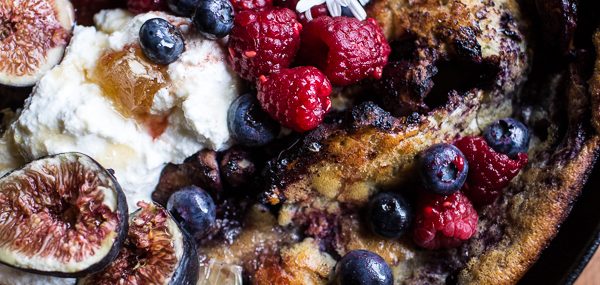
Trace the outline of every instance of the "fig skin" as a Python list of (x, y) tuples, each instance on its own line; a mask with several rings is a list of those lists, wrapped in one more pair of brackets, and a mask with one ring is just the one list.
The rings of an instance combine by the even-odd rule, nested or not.
[[(8, 3), (0, 4), (0, 8), (4, 10), (3, 19), (0, 19), (0, 24), (4, 25), (3, 28), (7, 25), (14, 24), (18, 26), (8, 34), (18, 33), (17, 39), (26, 39), (29, 45), (20, 44), (21, 40), (12, 40), (8, 46), (16, 45), (16, 50), (27, 50), (27, 52), (12, 53), (18, 55), (27, 56), (29, 61), (36, 61), (36, 66), (32, 67), (23, 64), (19, 67), (22, 69), (27, 67), (27, 72), (16, 72), (14, 66), (4, 69), (0, 68), (0, 85), (8, 87), (32, 87), (50, 70), (61, 62), (65, 54), (66, 48), (70, 41), (75, 24), (75, 13), (74, 8), (69, 0), (43, 0), (47, 5), (42, 6), (48, 10), (39, 11), (40, 4), (34, 7), (26, 6), (33, 1), (27, 0), (20, 4), (19, 9), (12, 10), (31, 9), (18, 16), (34, 14), (36, 17), (27, 17), (17, 20), (12, 19), (11, 6)], [(9, 57), (1, 60), (11, 63), (28, 61), (25, 58), (20, 60)], [(43, 13), (51, 9), (55, 21), (45, 22), (49, 16)], [(35, 25), (21, 24), (24, 23), (30, 23), (36, 21)], [(39, 35), (45, 35), (41, 39)], [(40, 26), (46, 27), (42, 30)]]
[[(79, 153), (87, 157), (102, 168), (110, 178), (115, 186), (115, 189), (117, 193), (117, 214), (118, 212), (120, 226), (119, 226), (117, 238), (106, 257), (99, 262), (91, 266), (86, 270), (74, 275), (66, 276), (69, 277), (73, 277), (77, 278), (101, 271), (113, 262), (117, 258), (120, 251), (127, 236), (129, 226), (128, 213), (129, 209), (125, 194), (112, 171), (102, 167), (97, 161), (86, 155)], [(63, 275), (58, 277), (64, 277)]]
[[(158, 285), (196, 285), (198, 281), (200, 268), (199, 256), (195, 242), (191, 235), (186, 231), (182, 227), (171, 214), (171, 213), (159, 204), (154, 202), (148, 202), (151, 207), (155, 207), (164, 211), (169, 219), (176, 225), (176, 229), (181, 233), (182, 241), (182, 255), (170, 280), (167, 284), (155, 284)], [(77, 280), (77, 285), (91, 285), (101, 281), (97, 276), (88, 276), (88, 278), (81, 278)], [(143, 209), (138, 209), (130, 215), (130, 223), (134, 217), (140, 213)]]
[[(117, 201), (117, 207), (116, 209), (118, 218), (117, 235), (108, 253), (99, 261), (83, 270), (76, 272), (47, 271), (25, 268), (21, 268), (12, 264), (0, 260), (1, 264), (26, 272), (42, 275), (52, 276), (66, 278), (79, 278), (102, 270), (112, 263), (117, 257), (126, 239), (129, 226), (128, 219), (128, 206), (126, 197), (120, 185), (114, 175), (95, 160), (85, 154), (77, 152), (66, 152), (42, 157), (29, 163), (38, 162), (41, 160), (52, 159), (62, 156), (73, 156), (87, 160), (97, 166), (113, 183)], [(11, 174), (28, 166), (29, 162), (23, 167), (10, 171), (0, 178), (0, 182), (11, 175)]]
[(199, 256), (197, 250), (196, 244), (194, 240), (189, 233), (186, 232), (177, 222), (172, 216), (170, 216), (177, 225), (182, 233), (183, 237), (183, 255), (180, 261), (179, 265), (177, 269), (174, 273), (170, 282), (169, 281), (169, 285), (196, 285), (198, 280), (200, 267), (199, 260)]
[[(183, 254), (177, 268), (173, 274), (168, 285), (196, 285), (199, 274), (199, 259), (196, 244), (192, 237), (177, 221), (168, 210), (165, 210), (168, 216), (177, 226), (183, 237)], [(164, 208), (160, 205), (153, 202), (155, 207)], [(140, 210), (138, 210), (131, 215), (132, 217), (137, 214)]]

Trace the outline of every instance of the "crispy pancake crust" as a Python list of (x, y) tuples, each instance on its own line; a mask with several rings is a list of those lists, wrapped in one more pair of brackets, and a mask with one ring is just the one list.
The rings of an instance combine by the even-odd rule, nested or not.
[[(600, 61), (589, 89), (575, 63), (569, 71), (543, 79), (544, 90), (521, 90), (531, 67), (525, 32), (527, 28), (515, 0), (486, 1), (466, 0), (378, 0), (368, 12), (382, 24), (386, 36), (392, 41), (410, 41), (415, 52), (410, 55), (408, 70), (432, 71), (439, 63), (459, 61), (490, 66), (495, 70), (490, 84), (461, 91), (450, 91), (446, 102), (421, 115), (395, 117), (372, 102), (362, 102), (344, 115), (336, 116), (295, 143), (271, 162), (267, 170), (267, 187), (263, 201), (280, 207), (276, 217), (269, 216), (269, 223), (260, 229), (268, 234), (256, 235), (252, 220), (247, 223), (241, 237), (230, 246), (212, 245), (203, 249), (206, 258), (223, 258), (232, 263), (243, 263), (253, 284), (327, 284), (337, 258), (354, 249), (368, 249), (382, 256), (392, 267), (396, 284), (445, 284), (449, 279), (464, 284), (514, 284), (519, 280), (554, 236), (582, 188), (596, 159), (599, 148)], [(408, 236), (399, 240), (387, 240), (374, 236), (362, 223), (362, 208), (374, 193), (383, 190), (399, 191), (411, 196), (419, 189), (414, 160), (420, 151), (438, 142), (451, 142), (461, 136), (478, 134), (491, 121), (511, 115), (522, 119), (532, 130), (533, 136), (529, 153), (530, 162), (494, 204), (478, 209), (480, 220), (477, 234), (460, 248), (447, 250), (429, 251), (416, 248)], [(417, 91), (422, 81), (409, 82)], [(232, 252), (227, 248), (242, 248), (241, 253)], [(600, 46), (600, 34), (595, 43)]]
[[(459, 284), (515, 284), (537, 259), (542, 251), (557, 233), (559, 226), (569, 213), (573, 203), (580, 193), (595, 162), (600, 148), (600, 137), (591, 125), (599, 123), (594, 119), (590, 120), (590, 103), (598, 99), (600, 95), (597, 91), (588, 92), (587, 87), (573, 70), (573, 66), (568, 78), (566, 94), (568, 105), (566, 109), (568, 116), (554, 113), (548, 115), (568, 120), (564, 137), (554, 133), (544, 142), (538, 142), (533, 151), (534, 155), (529, 165), (512, 184), (500, 201), (484, 210), (483, 216), (490, 216), (499, 214), (504, 225), (503, 235), (496, 245), (478, 251), (481, 247), (476, 237), (468, 246), (475, 254), (460, 273)], [(549, 94), (552, 101), (556, 104), (561, 102), (561, 98)], [(489, 219), (483, 223), (499, 222), (497, 216), (496, 219)], [(593, 78), (600, 76), (597, 70)]]
[[(596, 132), (600, 133), (600, 60), (596, 60), (595, 70), (593, 75), (589, 83), (590, 85), (592, 113), (593, 119), (593, 125), (596, 131)], [(594, 36), (593, 41), (595, 45), (597, 50), (596, 54), (600, 54), (600, 32), (597, 32)]]
[[(511, 97), (520, 87), (526, 78), (528, 67), (528, 52), (520, 29), (524, 29), (525, 23), (519, 20), (520, 14), (507, 0), (505, 4), (483, 3), (479, 1), (449, 1), (446, 5), (436, 1), (420, 1), (418, 5), (402, 1), (378, 1), (372, 8), (372, 14), (382, 25), (391, 41), (408, 38), (416, 47), (414, 64), (436, 64), (444, 62), (463, 61), (492, 66), (496, 71), (490, 85), (486, 88), (473, 88), (464, 92), (450, 91), (445, 105), (425, 115), (394, 118), (389, 114), (377, 113), (374, 118), (363, 119), (374, 113), (370, 110), (354, 110), (354, 116), (344, 121), (323, 126), (305, 138), (289, 155), (285, 154), (276, 163), (273, 175), (273, 203), (277, 203), (276, 194), (283, 191), (289, 203), (299, 202), (309, 197), (315, 190), (324, 196), (343, 202), (363, 203), (376, 188), (397, 185), (411, 175), (415, 155), (430, 145), (479, 132), (484, 126), (497, 118), (509, 116), (512, 112)], [(410, 21), (400, 21), (400, 15), (410, 15)], [(433, 62), (420, 59), (437, 58)]]
[[(285, 200), (279, 215), (279, 224), (287, 226), (306, 223), (301, 217), (319, 212), (338, 221), (341, 233), (335, 247), (339, 255), (356, 248), (366, 248), (380, 254), (394, 267), (395, 283), (420, 284), (445, 283), (449, 275), (458, 274), (458, 284), (512, 284), (518, 281), (557, 232), (558, 227), (568, 214), (573, 202), (581, 190), (597, 156), (600, 139), (591, 125), (589, 105), (597, 106), (598, 94), (590, 94), (573, 66), (571, 71), (555, 79), (556, 83), (568, 84), (564, 92), (545, 93), (545, 98), (529, 104), (518, 98), (514, 101), (509, 98), (518, 90), (528, 71), (527, 53), (521, 40), (525, 26), (515, 1), (446, 1), (414, 1), (390, 0), (376, 2), (370, 13), (383, 25), (386, 36), (392, 40), (417, 39), (417, 50), (434, 49), (436, 59), (446, 60), (459, 57), (471, 60), (495, 58), (500, 71), (495, 77), (498, 84), (485, 89), (476, 89), (461, 96), (452, 93), (448, 104), (423, 116), (394, 118), (368, 104), (358, 106), (350, 117), (325, 126), (309, 135), (291, 151), (283, 154), (274, 168), (271, 198), (280, 197)], [(451, 141), (460, 136), (476, 134), (490, 121), (510, 115), (512, 102), (520, 102), (513, 115), (521, 117), (531, 126), (538, 125), (543, 117), (554, 118), (547, 126), (546, 134), (533, 140), (530, 152), (530, 164), (512, 183), (505, 195), (493, 205), (480, 209), (481, 220), (478, 234), (461, 248), (443, 253), (424, 252), (405, 240), (394, 242), (381, 240), (364, 231), (354, 209), (337, 215), (338, 208), (360, 208), (374, 192), (384, 189), (396, 189), (414, 183), (414, 158), (421, 150), (435, 143)]]

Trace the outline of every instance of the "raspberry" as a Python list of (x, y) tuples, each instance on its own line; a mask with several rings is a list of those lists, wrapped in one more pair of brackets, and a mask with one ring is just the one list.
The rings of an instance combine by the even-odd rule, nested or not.
[(273, 6), (272, 2), (274, 1), (272, 0), (230, 0), (233, 6), (236, 13), (247, 10), (261, 10)]
[(258, 11), (244, 11), (236, 15), (233, 28), (231, 32), (228, 44), (229, 48), (231, 62), (235, 71), (243, 78), (251, 81), (256, 79), (262, 75), (268, 75), (272, 73), (288, 67), (292, 62), (298, 50), (300, 43), (300, 33), (302, 26), (297, 20), (294, 12), (286, 8), (277, 8), (277, 9)]
[(391, 49), (385, 38), (381, 29), (374, 19), (370, 18), (364, 21), (349, 17), (326, 17), (322, 16), (308, 23), (302, 33), (302, 43), (298, 54), (300, 62), (307, 65), (316, 66), (325, 73), (334, 85), (346, 86), (370, 77), (377, 79), (381, 78), (383, 68), (387, 62)]
[(494, 202), (501, 192), (518, 173), (528, 162), (528, 155), (525, 153), (518, 153), (515, 161), (504, 154), (494, 151), (482, 137), (465, 137), (455, 142), (455, 144), (464, 154), (469, 164), (470, 168), (466, 182), (463, 190), (468, 197), (477, 205), (486, 205)]
[(413, 238), (416, 244), (427, 249), (452, 248), (459, 246), (465, 241), (472, 237), (477, 232), (478, 215), (472, 204), (466, 196), (459, 191), (449, 196), (442, 196), (434, 194), (426, 193), (421, 197), (416, 217), (413, 234)]
[(279, 73), (274, 73), (267, 77), (261, 76), (258, 82), (258, 98), (262, 106), (275, 120), (279, 121), (282, 125), (298, 132), (304, 132), (316, 128), (322, 121), (325, 115), (331, 109), (331, 102), (329, 96), (332, 90), (332, 86), (324, 74), (314, 67), (298, 67), (291, 69), (282, 69)]
[(93, 16), (101, 10), (107, 9), (120, 8), (125, 7), (125, 0), (73, 0), (71, 1), (75, 9), (76, 20), (79, 25), (87, 25), (89, 26), (94, 25)]
[(167, 0), (127, 0), (127, 6), (129, 11), (135, 14), (143, 13), (153, 11), (168, 11)]

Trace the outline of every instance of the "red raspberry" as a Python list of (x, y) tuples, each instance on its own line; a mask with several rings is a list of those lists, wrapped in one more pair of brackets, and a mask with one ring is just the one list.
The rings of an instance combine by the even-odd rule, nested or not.
[(153, 11), (167, 11), (168, 9), (167, 0), (127, 0), (127, 6), (129, 11), (135, 14), (143, 13)]
[(468, 197), (477, 205), (486, 205), (492, 203), (500, 196), (501, 192), (528, 162), (528, 155), (525, 153), (519, 153), (516, 160), (511, 159), (507, 155), (496, 152), (492, 149), (482, 137), (465, 137), (455, 142), (455, 144), (464, 154), (469, 164), (469, 173), (463, 190)]
[(316, 66), (326, 74), (333, 84), (343, 86), (351, 84), (370, 77), (377, 79), (381, 78), (383, 68), (386, 64), (391, 50), (380, 28), (375, 20), (371, 18), (361, 21), (352, 17), (320, 17), (307, 24), (302, 34), (302, 41), (299, 53), (299, 61), (307, 65)]
[(124, 0), (71, 0), (72, 3), (75, 9), (76, 20), (79, 25), (87, 25), (89, 26), (94, 25), (93, 16), (101, 10), (106, 9), (120, 8), (125, 7), (126, 1)]
[(288, 67), (292, 62), (298, 50), (300, 43), (300, 33), (302, 26), (297, 20), (294, 12), (286, 8), (277, 8), (277, 9), (258, 11), (244, 11), (236, 15), (233, 28), (230, 34), (228, 45), (230, 54), (230, 60), (235, 71), (243, 78), (247, 80), (254, 80), (263, 75), (268, 75), (272, 73)]
[(247, 10), (261, 10), (273, 6), (273, 0), (230, 0), (233, 6), (236, 13)]
[(322, 121), (325, 115), (331, 109), (331, 102), (329, 96), (332, 90), (332, 86), (324, 74), (314, 67), (297, 67), (292, 69), (282, 69), (279, 73), (274, 73), (267, 77), (261, 76), (258, 82), (258, 98), (262, 106), (274, 119), (278, 121), (284, 126), (292, 129), (298, 132), (304, 132), (316, 128)]
[(444, 196), (428, 193), (424, 193), (420, 200), (416, 215), (413, 236), (415, 243), (420, 246), (427, 249), (452, 248), (459, 246), (465, 241), (472, 237), (477, 232), (478, 215), (472, 204), (466, 196), (459, 191), (449, 196)]

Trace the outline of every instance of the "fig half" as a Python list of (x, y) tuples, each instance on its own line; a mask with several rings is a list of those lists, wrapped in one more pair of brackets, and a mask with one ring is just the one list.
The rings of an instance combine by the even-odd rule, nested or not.
[(36, 160), (0, 178), (0, 263), (34, 273), (64, 277), (77, 277), (101, 270), (116, 258), (124, 241), (128, 226), (126, 197), (112, 174), (91, 158), (81, 153), (64, 153)]
[(61, 61), (65, 49), (69, 41), (74, 23), (74, 9), (69, 0), (5, 0), (0, 2), (0, 84), (9, 86), (18, 87), (32, 86), (40, 79), (43, 74)]
[(139, 209), (130, 216), (128, 237), (116, 260), (108, 267), (102, 271), (78, 280), (78, 285), (106, 285), (121, 284), (142, 285), (146, 284), (163, 285), (196, 285), (199, 277), (199, 260), (196, 247), (191, 236), (180, 228), (178, 224), (165, 208), (154, 203), (138, 202)]

